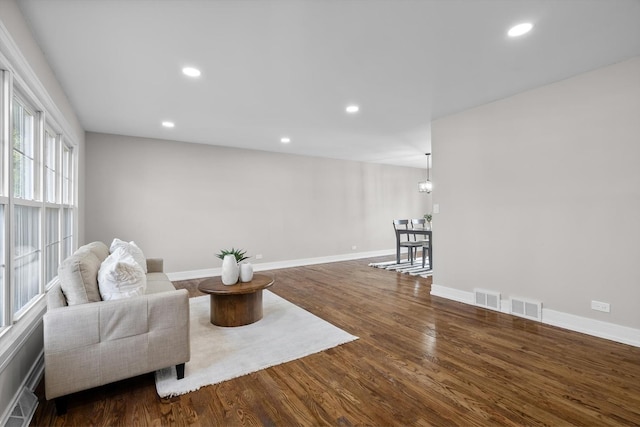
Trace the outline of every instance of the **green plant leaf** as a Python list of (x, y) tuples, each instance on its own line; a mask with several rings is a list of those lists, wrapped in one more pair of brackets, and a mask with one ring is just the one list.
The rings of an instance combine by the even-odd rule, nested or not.
[(217, 257), (221, 259), (224, 259), (225, 255), (233, 255), (238, 263), (251, 257), (247, 256), (246, 255), (246, 251), (241, 249), (235, 249), (233, 246), (230, 250), (224, 249), (220, 250), (220, 253), (216, 254), (216, 258)]

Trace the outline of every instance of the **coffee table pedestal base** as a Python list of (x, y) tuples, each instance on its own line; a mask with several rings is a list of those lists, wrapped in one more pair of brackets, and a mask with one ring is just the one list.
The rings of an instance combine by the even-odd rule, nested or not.
[(210, 322), (216, 326), (231, 327), (241, 326), (251, 324), (263, 318), (262, 289), (252, 293), (242, 294), (216, 295), (210, 294)]
[(210, 322), (216, 326), (233, 327), (247, 325), (260, 320), (263, 316), (263, 290), (273, 285), (274, 279), (273, 275), (255, 273), (251, 282), (243, 282), (228, 286), (223, 284), (220, 277), (214, 277), (203, 280), (198, 286), (199, 291), (210, 295)]

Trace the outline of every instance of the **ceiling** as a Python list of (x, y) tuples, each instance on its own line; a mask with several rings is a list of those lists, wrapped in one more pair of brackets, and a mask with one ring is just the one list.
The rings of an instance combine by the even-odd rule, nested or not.
[[(426, 151), (430, 151), (430, 124), (431, 120), (638, 55), (640, 55), (640, 0), (367, 0), (17, 0), (37, 40), (86, 130), (91, 131), (424, 168)], [(521, 38), (510, 38), (505, 34), (512, 25), (525, 21), (534, 23), (533, 30)], [(199, 68), (203, 74), (197, 79), (185, 77), (180, 70), (187, 65)], [(345, 107), (352, 102), (361, 106), (357, 114), (345, 114)], [(172, 130), (160, 126), (165, 119), (176, 123)], [(291, 138), (289, 145), (279, 142), (284, 135)]]

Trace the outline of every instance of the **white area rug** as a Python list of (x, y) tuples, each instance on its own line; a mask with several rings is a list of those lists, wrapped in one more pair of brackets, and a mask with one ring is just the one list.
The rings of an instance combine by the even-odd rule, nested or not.
[(412, 266), (407, 259), (403, 260), (398, 264), (394, 261), (381, 262), (377, 263), (370, 263), (369, 266), (389, 270), (393, 270), (398, 272), (415, 276), (428, 277), (432, 276), (432, 270), (427, 259), (425, 264), (425, 268), (422, 268), (422, 257), (416, 257)]
[(156, 388), (160, 397), (176, 396), (197, 390), (204, 386), (218, 383), (319, 352), (358, 339), (353, 336), (269, 291), (263, 291), (263, 319), (253, 324), (239, 327), (218, 327), (210, 323), (210, 300), (208, 295), (190, 299), (190, 308), (191, 360), (185, 365), (185, 378), (181, 380), (176, 379), (175, 367), (156, 371)]

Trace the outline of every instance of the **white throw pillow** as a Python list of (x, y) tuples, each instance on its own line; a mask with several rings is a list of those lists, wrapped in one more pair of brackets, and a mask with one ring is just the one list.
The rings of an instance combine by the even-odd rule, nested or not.
[(128, 242), (115, 238), (111, 244), (110, 249), (111, 253), (115, 252), (116, 249), (120, 247), (124, 248), (126, 252), (133, 256), (133, 257), (143, 269), (144, 273), (147, 273), (146, 257), (140, 248), (136, 245), (134, 241)]
[(112, 300), (132, 297), (144, 294), (146, 289), (146, 275), (134, 257), (123, 248), (119, 247), (103, 261), (98, 272), (98, 286), (102, 300)]

